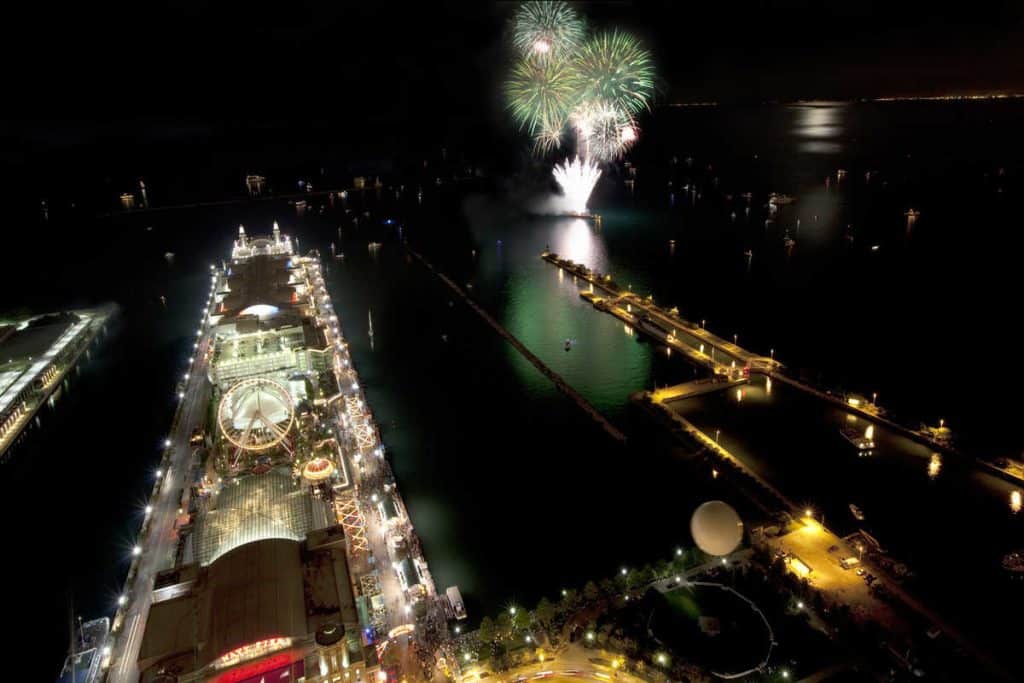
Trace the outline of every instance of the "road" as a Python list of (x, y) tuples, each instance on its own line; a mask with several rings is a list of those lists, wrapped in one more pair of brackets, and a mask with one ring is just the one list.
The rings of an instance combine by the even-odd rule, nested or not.
[(197, 343), (184, 392), (178, 410), (178, 419), (169, 438), (171, 443), (166, 461), (166, 468), (151, 504), (152, 508), (147, 535), (140, 542), (141, 548), (135, 578), (128, 590), (121, 628), (112, 647), (108, 680), (112, 683), (135, 683), (139, 677), (137, 661), (151, 604), (154, 579), (159, 572), (172, 566), (177, 546), (177, 536), (175, 527), (181, 490), (187, 485), (186, 478), (190, 468), (192, 447), (189, 441), (194, 426), (205, 426), (210, 398), (210, 387), (207, 377), (207, 351), (212, 340), (208, 328)]

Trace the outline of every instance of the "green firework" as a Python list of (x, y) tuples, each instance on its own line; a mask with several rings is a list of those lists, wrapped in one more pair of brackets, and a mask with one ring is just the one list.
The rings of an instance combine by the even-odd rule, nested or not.
[(604, 102), (614, 107), (630, 113), (636, 113), (647, 108), (654, 91), (655, 71), (651, 54), (631, 35), (617, 30), (601, 32), (583, 44), (574, 57), (575, 69), (582, 100)]
[(578, 82), (572, 62), (568, 60), (525, 58), (518, 62), (505, 86), (505, 91), (509, 109), (517, 123), (532, 135), (543, 133), (562, 128), (578, 96)]
[(568, 3), (559, 0), (550, 2), (531, 1), (522, 3), (516, 12), (513, 21), (513, 44), (524, 56), (529, 56), (562, 58), (576, 51), (584, 41), (586, 28), (584, 21)]

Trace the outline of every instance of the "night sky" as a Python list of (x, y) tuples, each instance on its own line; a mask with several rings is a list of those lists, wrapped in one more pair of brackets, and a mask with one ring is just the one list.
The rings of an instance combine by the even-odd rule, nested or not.
[[(0, 124), (0, 163), (9, 168), (37, 159), (49, 150), (98, 145), (127, 153), (136, 144), (184, 144), (280, 126), (280, 122), (309, 127), (311, 138), (326, 131), (362, 140), (358, 155), (390, 154), (425, 140), (457, 147), (513, 135), (501, 105), (500, 78), (507, 59), (503, 38), (515, 3), (469, 2), (406, 3), (214, 2), (135, 2), (115, 9), (88, 2), (60, 8), (46, 3), (22, 3), (5, 17), (7, 35), (0, 48), (5, 65), (4, 110)], [(644, 37), (655, 54), (662, 79), (658, 103), (706, 101), (738, 102), (984, 91), (1024, 91), (1024, 2), (981, 2), (948, 6), (943, 3), (764, 1), (758, 2), (615, 2), (578, 4), (595, 26), (622, 26)]]

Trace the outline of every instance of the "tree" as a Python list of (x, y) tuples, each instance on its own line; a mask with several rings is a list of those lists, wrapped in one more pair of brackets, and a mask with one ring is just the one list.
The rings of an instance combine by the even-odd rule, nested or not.
[(530, 615), (528, 611), (524, 609), (517, 609), (514, 615), (512, 615), (512, 624), (515, 629), (521, 630), (529, 627), (530, 621)]
[(606, 578), (602, 579), (600, 584), (601, 592), (607, 597), (612, 597), (619, 592), (615, 584), (611, 579)]
[(507, 637), (511, 632), (512, 622), (511, 617), (507, 611), (503, 611), (499, 616), (497, 622), (499, 637)]
[(482, 642), (489, 643), (493, 642), (497, 634), (494, 622), (489, 616), (485, 616), (481, 621), (477, 633), (478, 637)]
[(542, 597), (534, 611), (534, 615), (537, 620), (545, 629), (549, 626), (555, 615), (555, 607), (550, 603), (546, 597)]
[(668, 576), (672, 573), (672, 565), (669, 561), (665, 560), (661, 560), (656, 564), (655, 571), (658, 578), (662, 578)]
[(583, 591), (584, 598), (589, 602), (595, 602), (600, 596), (600, 592), (598, 586), (592, 581), (588, 581), (585, 585)]

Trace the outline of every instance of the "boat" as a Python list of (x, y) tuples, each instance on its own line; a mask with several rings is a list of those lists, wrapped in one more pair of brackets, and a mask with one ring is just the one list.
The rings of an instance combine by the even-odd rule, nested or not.
[(846, 440), (857, 448), (860, 452), (865, 454), (874, 449), (875, 445), (873, 438), (873, 426), (869, 425), (862, 434), (856, 427), (849, 426), (840, 428), (840, 433)]
[(859, 521), (864, 521), (865, 517), (862, 510), (855, 504), (852, 503), (848, 505), (852, 515)]
[(463, 600), (460, 592), (458, 586), (453, 586), (446, 589), (447, 604), (449, 608), (449, 612), (451, 616), (458, 620), (463, 620), (467, 618), (467, 615)]
[(781, 193), (774, 193), (774, 192), (769, 195), (769, 204), (778, 206), (791, 204), (796, 201), (793, 196)]
[(1002, 568), (1016, 578), (1024, 578), (1024, 548), (1007, 553), (1002, 560)]
[(379, 249), (382, 245), (382, 243), (378, 242), (369, 242), (368, 245), (368, 249), (372, 251)]
[(83, 623), (79, 621), (78, 625), (73, 628), (71, 647), (60, 674), (59, 683), (91, 683), (103, 679), (105, 666), (109, 665), (109, 658), (104, 650), (110, 631), (110, 619), (105, 617)]

